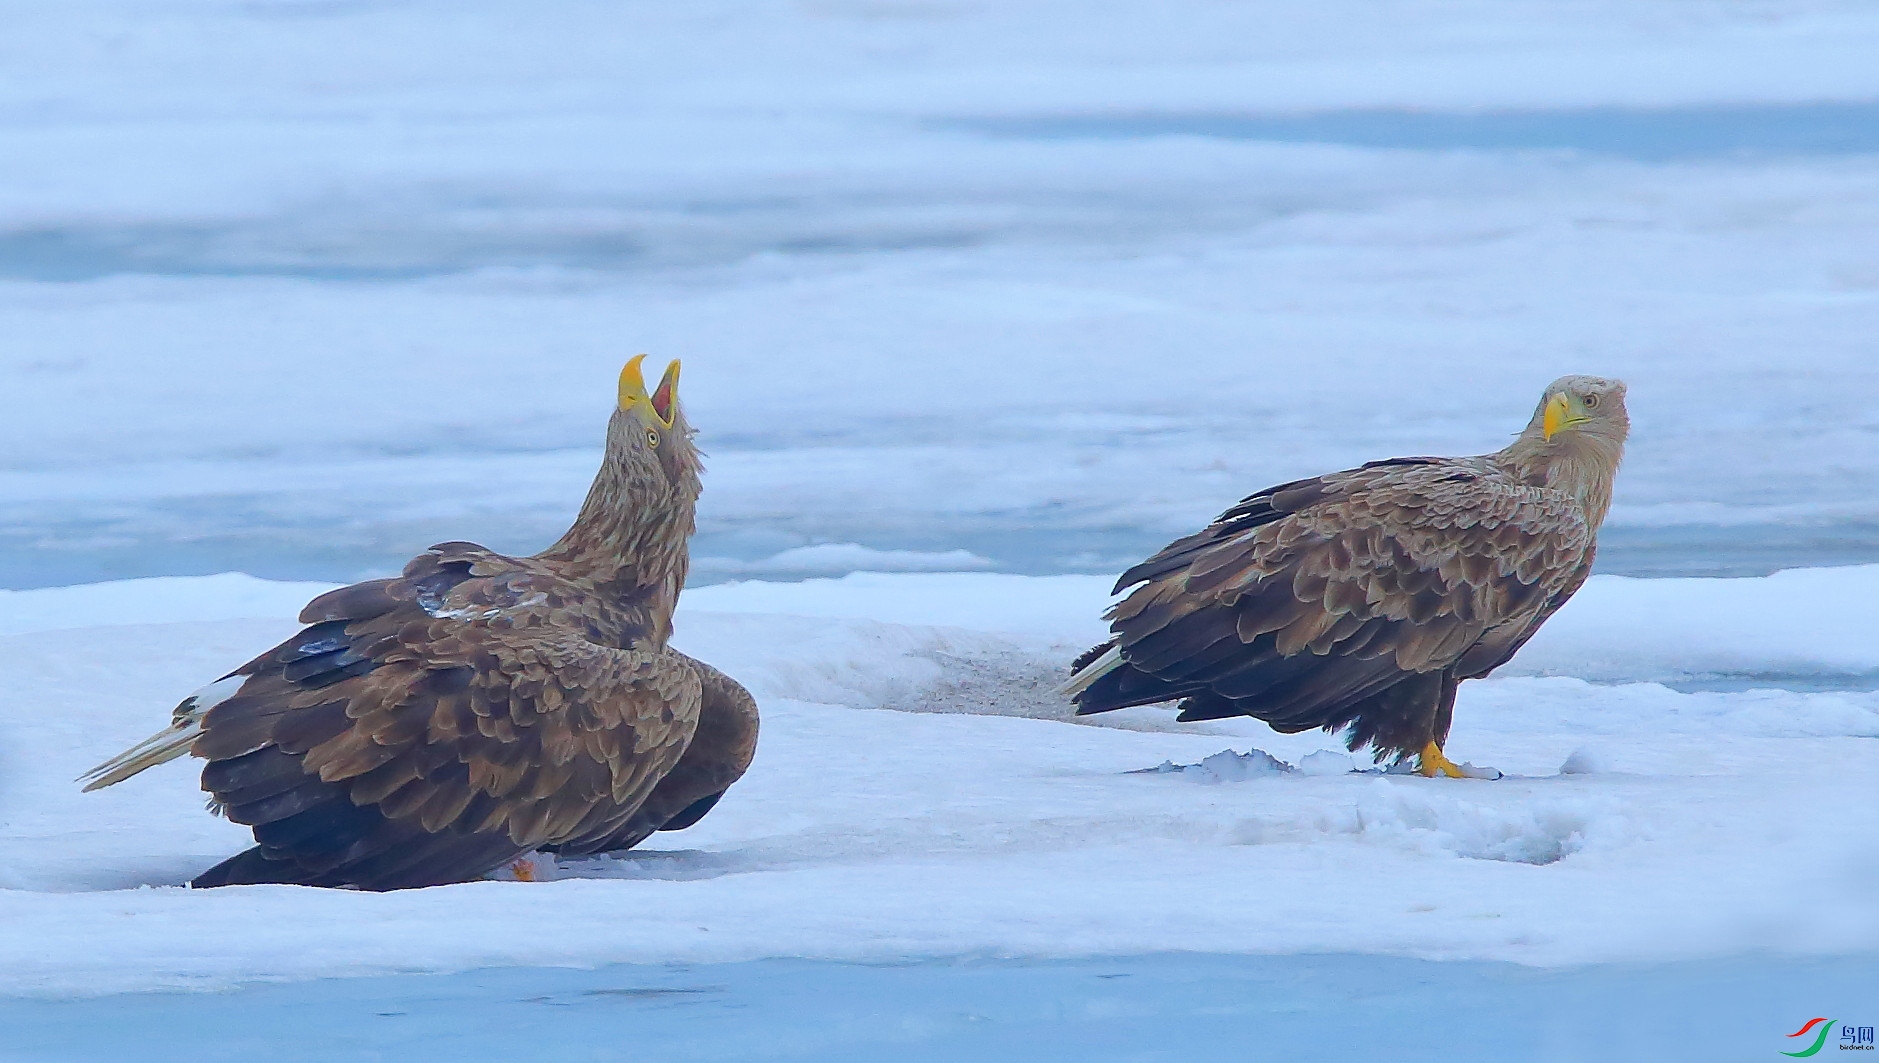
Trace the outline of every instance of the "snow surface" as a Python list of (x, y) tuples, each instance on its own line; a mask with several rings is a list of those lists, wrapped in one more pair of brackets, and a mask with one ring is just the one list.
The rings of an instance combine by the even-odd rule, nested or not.
[[(744, 680), (764, 706), (764, 743), (748, 776), (703, 823), (631, 855), (544, 866), (549, 882), (485, 882), (383, 895), (269, 886), (192, 892), (176, 884), (248, 842), (246, 831), (206, 814), (191, 766), (175, 763), (103, 792), (81, 796), (72, 777), (163, 723), (174, 700), (294, 629), (290, 614), (314, 587), (269, 585), (240, 576), (142, 581), (0, 597), (0, 651), (14, 666), (0, 709), (0, 993), (63, 994), (486, 966), (729, 961), (779, 956), (875, 961), (966, 955), (1057, 957), (1158, 952), (1349, 952), (1555, 964), (1692, 958), (1764, 950), (1806, 955), (1863, 954), (1879, 947), (1879, 790), (1879, 694), (1870, 690), (1681, 692), (1623, 674), (1633, 630), (1618, 622), (1642, 601), (1679, 630), (1688, 665), (1768, 672), (1798, 667), (1794, 647), (1819, 638), (1815, 667), (1879, 668), (1879, 644), (1843, 647), (1834, 632), (1863, 622), (1879, 582), (1879, 566), (1739, 580), (1593, 581), (1557, 619), (1546, 668), (1584, 674), (1496, 678), (1463, 687), (1450, 752), (1509, 773), (1495, 782), (1325, 772), (1331, 735), (1278, 736), (1251, 720), (1176, 726), (1165, 709), (1135, 709), (1073, 724), (1048, 699), (1071, 649), (1100, 634), (1101, 581), (988, 574), (875, 574), (789, 584), (744, 582), (686, 593), (677, 643)], [(1307, 771), (1154, 772), (1157, 765), (1206, 763), (1226, 748), (1262, 751)], [(1754, 632), (1778, 608), (1795, 636), (1756, 651)]]

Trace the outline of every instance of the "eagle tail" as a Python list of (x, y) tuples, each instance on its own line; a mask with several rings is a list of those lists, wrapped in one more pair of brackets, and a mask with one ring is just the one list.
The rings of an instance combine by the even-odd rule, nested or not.
[(272, 859), (266, 855), (262, 847), (256, 845), (221, 862), (194, 878), (190, 884), (193, 888), (209, 888), (232, 885), (277, 884), (295, 885), (332, 885), (327, 876), (312, 872), (289, 860)]
[(1139, 669), (1126, 659), (1119, 644), (1113, 642), (1091, 649), (1077, 659), (1071, 679), (1059, 689), (1076, 704), (1076, 716), (1089, 715), (1119, 709), (1178, 700), (1204, 689), (1203, 685), (1184, 679), (1170, 680), (1161, 678)]
[(77, 781), (85, 782), (84, 792), (91, 792), (124, 781), (147, 769), (170, 761), (186, 754), (202, 731), (203, 721), (209, 710), (232, 695), (248, 677), (241, 675), (231, 675), (205, 687), (189, 696), (174, 709), (170, 725), (84, 773)]
[(1102, 677), (1123, 664), (1119, 642), (1113, 640), (1084, 652), (1072, 663), (1072, 674), (1068, 681), (1059, 687), (1059, 693), (1075, 699)]

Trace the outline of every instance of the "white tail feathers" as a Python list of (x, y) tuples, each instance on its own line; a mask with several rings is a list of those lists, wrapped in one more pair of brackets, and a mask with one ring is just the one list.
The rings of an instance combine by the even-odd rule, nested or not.
[(1080, 694), (1104, 675), (1112, 671), (1122, 663), (1121, 648), (1119, 644), (1111, 646), (1103, 653), (1076, 671), (1065, 684), (1059, 688), (1059, 693), (1072, 698)]
[(210, 709), (233, 695), (248, 678), (243, 675), (231, 675), (205, 687), (186, 698), (173, 711), (171, 725), (81, 775), (78, 781), (85, 782), (84, 793), (113, 785), (153, 767), (185, 755), (202, 730), (203, 719)]

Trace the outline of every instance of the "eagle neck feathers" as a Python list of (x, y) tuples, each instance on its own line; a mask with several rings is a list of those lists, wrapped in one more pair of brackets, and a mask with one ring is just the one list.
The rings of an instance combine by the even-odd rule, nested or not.
[(1624, 436), (1593, 430), (1565, 432), (1548, 442), (1537, 427), (1529, 427), (1511, 445), (1489, 457), (1520, 482), (1563, 492), (1577, 500), (1583, 510), (1589, 529), (1596, 531), (1606, 517), (1611, 504), (1616, 473), (1623, 457)]
[[(668, 620), (686, 578), (689, 564), (688, 540), (695, 529), (695, 503), (700, 493), (699, 466), (693, 454), (663, 467), (656, 457), (621, 443), (619, 434), (610, 433), (606, 457), (573, 524), (557, 542), (535, 557), (554, 565), (562, 579), (585, 584), (622, 602), (646, 603), (658, 619)], [(675, 432), (673, 442), (689, 449), (689, 432)], [(669, 623), (658, 624), (667, 633)]]

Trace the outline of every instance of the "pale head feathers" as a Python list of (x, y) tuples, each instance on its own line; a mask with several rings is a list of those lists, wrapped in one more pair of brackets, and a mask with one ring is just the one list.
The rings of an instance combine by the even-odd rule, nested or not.
[(648, 393), (640, 369), (644, 354), (632, 358), (620, 372), (616, 408), (609, 421), (603, 463), (575, 522), (561, 539), (539, 556), (591, 567), (604, 578), (606, 568), (617, 568), (637, 585), (682, 584), (688, 557), (687, 542), (694, 528), (694, 511), (701, 489), (702, 464), (679, 395), (679, 361), (670, 362), (657, 388)]
[(1600, 525), (1609, 510), (1613, 486), (1629, 429), (1625, 383), (1615, 379), (1578, 375), (1561, 377), (1546, 388), (1529, 423), (1512, 444), (1495, 456), (1527, 482), (1567, 492), (1580, 500), (1594, 529)]

